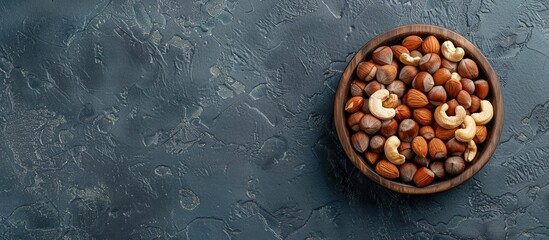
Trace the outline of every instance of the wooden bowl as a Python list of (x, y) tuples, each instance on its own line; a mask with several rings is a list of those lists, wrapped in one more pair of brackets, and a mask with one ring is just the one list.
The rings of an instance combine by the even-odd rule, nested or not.
[[(336, 94), (334, 106), (334, 115), (336, 128), (339, 139), (348, 157), (361, 172), (377, 183), (394, 191), (407, 194), (426, 194), (444, 191), (459, 185), (479, 171), (488, 161), (493, 153), (499, 141), (503, 123), (504, 110), (502, 96), (497, 76), (490, 64), (477, 47), (459, 34), (450, 30), (437, 26), (421, 24), (415, 24), (396, 28), (376, 36), (367, 43), (356, 53), (343, 72)], [(490, 94), (486, 99), (491, 101), (494, 109), (494, 117), (488, 125), (488, 136), (484, 143), (478, 145), (478, 152), (473, 162), (468, 164), (464, 172), (457, 176), (420, 188), (413, 185), (384, 178), (376, 173), (371, 165), (360, 155), (354, 150), (350, 141), (350, 130), (346, 124), (348, 115), (344, 110), (344, 106), (350, 95), (349, 90), (351, 81), (356, 78), (355, 71), (358, 64), (366, 58), (371, 59), (371, 52), (379, 46), (395, 44), (410, 35), (417, 35), (423, 37), (430, 35), (436, 36), (441, 43), (446, 40), (452, 40), (455, 45), (463, 48), (466, 53), (466, 57), (470, 58), (477, 63), (479, 70), (479, 78), (483, 78), (488, 81), (490, 88)]]

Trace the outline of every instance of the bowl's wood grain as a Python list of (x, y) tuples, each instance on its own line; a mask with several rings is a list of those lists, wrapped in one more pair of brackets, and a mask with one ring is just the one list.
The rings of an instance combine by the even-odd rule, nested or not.
[[(400, 27), (393, 29), (375, 37), (362, 47), (355, 55), (349, 63), (343, 73), (336, 94), (334, 108), (334, 116), (337, 133), (341, 143), (347, 155), (354, 164), (361, 172), (374, 181), (379, 184), (394, 191), (407, 194), (426, 194), (444, 191), (454, 187), (462, 183), (470, 178), (482, 168), (489, 160), (499, 142), (503, 124), (503, 101), (499, 83), (497, 76), (488, 61), (476, 46), (457, 33), (447, 29), (431, 25), (415, 24)], [(375, 172), (373, 166), (370, 166), (353, 148), (350, 142), (350, 134), (349, 129), (346, 125), (347, 116), (344, 111), (343, 107), (349, 96), (349, 88), (355, 72), (357, 65), (367, 57), (370, 58), (372, 50), (380, 46), (394, 44), (405, 37), (410, 35), (417, 35), (422, 36), (433, 35), (437, 37), (441, 43), (446, 40), (452, 40), (456, 46), (464, 48), (466, 52), (466, 57), (473, 59), (478, 65), (480, 74), (479, 78), (483, 78), (487, 80), (490, 86), (490, 95), (486, 98), (492, 102), (494, 109), (494, 116), (490, 124), (488, 125), (489, 133), (486, 140), (483, 144), (478, 146), (479, 150), (475, 159), (466, 169), (463, 173), (447, 180), (443, 181), (421, 188), (416, 187), (412, 185), (390, 180), (382, 177)]]

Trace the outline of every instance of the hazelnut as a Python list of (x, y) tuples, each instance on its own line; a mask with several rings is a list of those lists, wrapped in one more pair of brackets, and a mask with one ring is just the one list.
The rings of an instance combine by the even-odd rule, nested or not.
[(354, 96), (363, 96), (364, 93), (364, 89), (366, 85), (365, 83), (357, 80), (353, 80), (355, 81), (352, 81), (350, 88), (351, 95)]
[(368, 83), (364, 89), (367, 95), (370, 96), (377, 91), (386, 87), (377, 81), (372, 81)]
[(431, 75), (427, 72), (422, 72), (418, 73), (412, 82), (412, 86), (416, 89), (423, 92), (427, 92), (431, 90), (434, 85), (434, 81)]
[(348, 126), (354, 131), (359, 131), (360, 129), (359, 124), (361, 120), (364, 115), (364, 113), (360, 112), (356, 112), (352, 114), (351, 114), (347, 120)]
[(436, 178), (441, 179), (445, 178), (445, 174), (444, 163), (441, 161), (434, 161), (436, 162), (432, 162), (429, 167), (436, 177)]
[(440, 86), (434, 86), (428, 93), (427, 95), (430, 102), (432, 104), (436, 106), (440, 105), (445, 103), (447, 99), (447, 95), (445, 90), (444, 87)]
[(448, 106), (448, 110), (446, 112), (448, 116), (455, 116), (455, 109), (459, 104), (457, 100), (455, 99), (453, 99), (447, 102)]
[(405, 37), (402, 42), (402, 45), (410, 51), (414, 50), (421, 46), (423, 41), (419, 36), (414, 35), (410, 35), (410, 36)]
[(410, 85), (412, 82), (412, 81), (419, 72), (419, 70), (417, 67), (408, 65), (402, 68), (399, 74), (399, 79), (405, 83)]
[(436, 53), (438, 54), (440, 50), (440, 44), (438, 40), (435, 36), (431, 35), (431, 36), (426, 37), (421, 46), (422, 50), (422, 52), (426, 54), (429, 53)]
[(429, 142), (428, 147), (430, 156), (434, 159), (438, 159), (445, 158), (447, 155), (447, 149), (445, 144), (441, 139), (437, 138), (434, 138), (430, 141)]
[(456, 72), (457, 70), (457, 64), (456, 62), (452, 62), (444, 58), (442, 58), (441, 63), (441, 68), (445, 68), (449, 70), (451, 72)]
[(364, 81), (370, 81), (375, 77), (377, 70), (377, 68), (373, 63), (369, 62), (362, 62), (358, 64), (356, 72), (358, 77), (358, 78)]
[[(406, 53), (408, 54), (410, 53), (408, 49), (401, 45), (394, 45), (390, 47), (393, 53), (393, 57), (396, 59), (398, 59), (402, 53)], [(395, 62), (397, 61), (392, 61)]]
[(478, 77), (479, 73), (477, 65), (474, 61), (468, 58), (464, 58), (459, 62), (457, 71), (462, 77), (471, 79), (475, 79)]
[(420, 51), (416, 50), (414, 50), (410, 52), (410, 56), (413, 57), (418, 57), (422, 58), (423, 56), (423, 55)]
[(402, 98), (402, 97), (406, 91), (406, 84), (403, 82), (399, 80), (396, 80), (389, 84), (386, 89), (390, 92), (397, 95), (398, 98)]
[(445, 162), (444, 166), (447, 173), (451, 175), (457, 175), (461, 173), (465, 170), (465, 164), (464, 159), (458, 156), (451, 156), (453, 157), (449, 157)]
[(462, 78), (460, 81), (461, 85), (462, 85), (462, 89), (466, 91), (470, 94), (473, 94), (475, 90), (475, 86), (474, 82), (470, 79), (466, 78)]
[(369, 103), (369, 99), (364, 99), (364, 103), (361, 109), (359, 110), (362, 112), (366, 114), (370, 113), (369, 106), (368, 101)]
[(414, 120), (421, 125), (426, 126), (424, 125), (429, 125), (432, 123), (433, 119), (433, 115), (432, 111), (426, 108), (419, 108), (414, 110), (413, 112)]
[(469, 109), (470, 113), (476, 113), (480, 108), (480, 98), (475, 95), (471, 95), (471, 105)]
[(421, 167), (425, 167), (429, 166), (430, 162), (430, 160), (428, 158), (424, 157), (420, 157), (416, 155), (413, 160), (413, 161), (417, 166)]
[(444, 85), (451, 77), (451, 73), (448, 69), (444, 68), (440, 68), (434, 72), (432, 76), (434, 81), (435, 85), (440, 85), (444, 86)]
[(416, 136), (412, 141), (412, 148), (415, 154), (420, 157), (426, 157), (428, 152), (428, 145), (425, 139), (421, 136)]
[(404, 105), (400, 105), (395, 108), (396, 115), (395, 113), (395, 119), (400, 122), (404, 120), (404, 119), (408, 119), (412, 117), (412, 112), (408, 106)]
[(383, 136), (388, 137), (395, 135), (396, 135), (398, 128), (398, 124), (396, 120), (394, 119), (388, 119), (390, 120), (386, 120), (381, 123), (381, 127), (380, 132)]
[(398, 135), (399, 137), (402, 142), (410, 142), (418, 135), (419, 131), (419, 126), (414, 120), (410, 119), (405, 119), (399, 124)]
[(379, 82), (383, 84), (387, 85), (391, 83), (396, 79), (397, 73), (397, 68), (391, 65), (383, 65), (377, 70), (376, 77)]
[(415, 176), (414, 174), (413, 180), (414, 184), (419, 187), (423, 187), (428, 185), (432, 183), (434, 179), (434, 173), (429, 169), (425, 167), (422, 167), (417, 170)]
[(434, 53), (429, 53), (427, 54), (426, 54), (420, 59), (419, 66), (421, 70), (426, 71), (432, 74), (437, 70), (439, 69), (441, 62), (440, 56), (438, 54)]
[(381, 126), (381, 121), (377, 118), (371, 114), (365, 114), (362, 118), (359, 124), (360, 129), (361, 129), (368, 134), (374, 134), (378, 132), (380, 130)]
[(371, 151), (375, 152), (376, 153), (380, 153), (383, 151), (386, 138), (380, 135), (376, 135), (370, 138), (370, 144), (369, 144)]
[(454, 156), (461, 156), (464, 152), (466, 149), (466, 145), (462, 142), (461, 142), (454, 138), (452, 138), (446, 142), (446, 146), (448, 154)]
[(457, 97), (457, 96), (462, 89), (461, 83), (457, 80), (449, 79), (445, 84), (445, 89), (448, 96), (448, 97), (453, 98)]
[(379, 158), (380, 154), (372, 151), (365, 151), (364, 156), (365, 159), (372, 165), (376, 163)]
[(400, 176), (403, 182), (410, 182), (413, 180), (413, 176), (414, 176), (417, 170), (417, 167), (412, 163), (408, 162), (399, 166)]
[(351, 138), (351, 141), (353, 146), (355, 150), (362, 153), (363, 152), (368, 148), (369, 142), (369, 138), (367, 134), (363, 132), (356, 132), (358, 133), (353, 134)]
[(466, 109), (468, 109), (471, 105), (471, 97), (467, 91), (463, 90), (461, 90), (458, 95), (456, 99), (458, 103)]
[(427, 141), (429, 141), (435, 137), (435, 133), (434, 129), (430, 126), (422, 126), (419, 131), (419, 135), (423, 136)]
[(489, 90), (489, 85), (487, 81), (485, 80), (478, 80), (474, 82), (475, 86), (475, 95), (476, 95), (482, 100), (483, 100), (488, 96)]
[(393, 54), (392, 49), (386, 46), (381, 46), (374, 50), (372, 54), (372, 60), (377, 63), (381, 65), (390, 65), (393, 59)]
[(362, 106), (364, 102), (364, 100), (362, 96), (355, 96), (353, 97), (352, 97), (346, 102), (345, 107), (345, 111), (350, 112), (348, 113), (353, 113), (361, 109)]
[(401, 143), (398, 148), (398, 152), (403, 155), (404, 155), (406, 159), (412, 159), (414, 156), (415, 155), (411, 147), (411, 144), (407, 142), (401, 142)]

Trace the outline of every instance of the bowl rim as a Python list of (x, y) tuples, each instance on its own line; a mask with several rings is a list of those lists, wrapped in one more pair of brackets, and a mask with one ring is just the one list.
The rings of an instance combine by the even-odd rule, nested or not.
[[(473, 176), (489, 161), (499, 142), (503, 126), (504, 116), (503, 100), (500, 85), (497, 76), (490, 63), (478, 48), (467, 39), (454, 31), (438, 26), (426, 24), (412, 24), (394, 28), (376, 36), (370, 40), (359, 49), (347, 65), (340, 79), (336, 92), (334, 104), (334, 121), (339, 140), (352, 163), (365, 175), (378, 184), (399, 193), (410, 194), (427, 194), (441, 192), (452, 188), (459, 185)], [(461, 174), (449, 179), (420, 188), (413, 185), (395, 181), (382, 177), (375, 172), (372, 166), (368, 163), (355, 151), (350, 142), (350, 134), (346, 122), (347, 118), (343, 109), (344, 104), (348, 98), (350, 84), (355, 70), (357, 66), (365, 57), (370, 56), (372, 51), (376, 48), (393, 42), (408, 35), (435, 35), (439, 40), (452, 40), (456, 46), (462, 47), (466, 52), (466, 57), (470, 58), (476, 62), (479, 67), (479, 70), (489, 84), (491, 92), (491, 100), (494, 110), (494, 116), (491, 122), (492, 126), (484, 143), (484, 148), (478, 152), (473, 163)]]

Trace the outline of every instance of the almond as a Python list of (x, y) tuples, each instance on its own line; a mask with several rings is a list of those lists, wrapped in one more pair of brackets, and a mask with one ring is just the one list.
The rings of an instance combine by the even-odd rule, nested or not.
[(442, 140), (448, 140), (452, 139), (455, 135), (455, 130), (456, 132), (457, 128), (451, 129), (446, 129), (442, 127), (438, 126), (435, 130), (435, 137), (436, 137)]
[(432, 158), (434, 159), (438, 159), (445, 158), (447, 155), (447, 149), (445, 144), (441, 139), (437, 138), (433, 138), (429, 143), (428, 145), (429, 149), (429, 153)]
[(428, 185), (432, 183), (434, 179), (434, 173), (429, 169), (425, 167), (420, 167), (416, 172), (413, 178), (414, 184), (419, 187), (423, 187)]
[(421, 108), (426, 106), (429, 102), (427, 96), (423, 93), (415, 89), (410, 89), (406, 95), (407, 96), (406, 101), (406, 103), (409, 107), (414, 108)]
[(423, 41), (419, 36), (413, 35), (411, 35), (403, 39), (402, 44), (402, 45), (410, 51), (414, 50), (421, 46)]
[(425, 126), (431, 124), (433, 120), (433, 115), (432, 111), (426, 108), (418, 108), (413, 111), (414, 120), (421, 125)]
[(440, 44), (438, 40), (435, 36), (431, 35), (432, 36), (429, 36), (422, 42), (421, 47), (424, 54), (432, 53), (436, 53), (438, 54), (440, 50)]
[(386, 160), (380, 160), (376, 165), (375, 170), (378, 174), (386, 178), (391, 179), (399, 177), (399, 171), (397, 167), (392, 163)]
[(362, 96), (354, 96), (347, 101), (345, 105), (345, 111), (350, 112), (348, 113), (353, 113), (361, 109), (364, 103), (364, 100)]
[(487, 136), (487, 127), (485, 126), (476, 126), (476, 133), (474, 139), (473, 137), (474, 142), (478, 144), (482, 143), (486, 140)]
[(393, 57), (396, 59), (398, 59), (402, 53), (405, 53), (410, 54), (409, 50), (403, 46), (401, 45), (394, 45), (390, 47), (393, 53)]
[(417, 136), (413, 139), (412, 144), (412, 148), (416, 155), (420, 157), (426, 157), (428, 152), (428, 145), (425, 139), (421, 136)]

